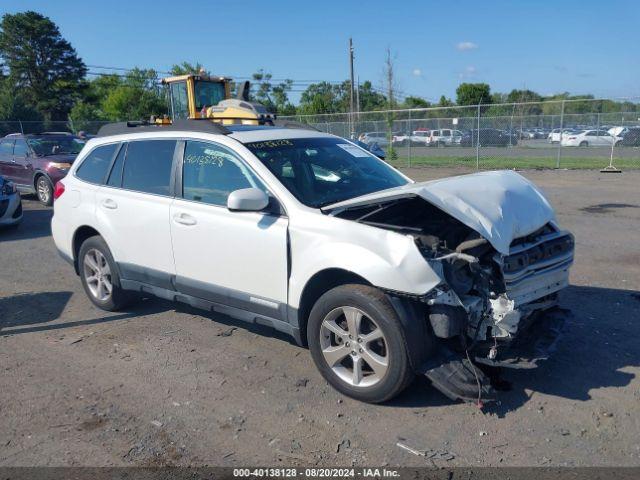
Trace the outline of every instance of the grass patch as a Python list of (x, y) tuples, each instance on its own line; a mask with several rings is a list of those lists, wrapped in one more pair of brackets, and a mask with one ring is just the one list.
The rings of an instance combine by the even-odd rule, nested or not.
[[(480, 157), (479, 169), (509, 169), (516, 168), (521, 169), (556, 168), (557, 162), (556, 158), (544, 157), (525, 157)], [(459, 157), (451, 156), (417, 156), (411, 158), (411, 166), (420, 167), (425, 166), (440, 167), (463, 166), (476, 169), (476, 156), (463, 156)], [(560, 157), (560, 169), (600, 169), (609, 165), (609, 159), (601, 158), (570, 157)], [(640, 158), (614, 158), (613, 165), (621, 169), (640, 169)], [(409, 158), (402, 157), (391, 163), (397, 167), (409, 167)]]

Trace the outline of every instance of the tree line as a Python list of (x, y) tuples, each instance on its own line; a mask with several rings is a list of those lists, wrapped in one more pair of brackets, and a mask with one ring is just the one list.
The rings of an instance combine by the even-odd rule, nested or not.
[[(93, 74), (70, 43), (63, 37), (57, 25), (47, 17), (33, 11), (5, 14), (0, 23), (0, 120), (72, 121), (80, 128), (89, 121), (110, 121), (147, 118), (167, 113), (167, 104), (157, 71), (152, 69), (134, 68), (121, 74)], [(509, 103), (536, 102), (517, 107), (517, 115), (558, 114), (558, 104), (552, 100), (579, 100), (567, 103), (564, 113), (581, 113), (637, 111), (637, 104), (607, 100), (592, 101), (592, 95), (575, 96), (565, 93), (545, 97), (531, 90), (513, 90), (508, 93), (493, 93), (487, 83), (461, 83), (457, 89), (455, 100), (441, 96), (439, 101), (432, 103), (417, 96), (407, 96), (400, 102), (395, 99), (392, 88), (383, 93), (367, 80), (357, 86), (360, 111), (413, 108), (446, 107), (439, 116), (446, 116), (447, 107), (482, 104), (481, 109), (488, 114), (505, 115), (513, 114), (516, 106), (504, 105)], [(294, 105), (289, 97), (294, 80), (274, 82), (270, 72), (260, 69), (252, 75), (252, 99), (265, 105), (269, 110), (280, 115), (306, 115), (349, 112), (350, 82), (346, 80), (340, 83), (320, 82), (309, 84), (301, 94), (298, 104)], [(176, 75), (206, 71), (201, 63), (183, 62), (172, 66), (171, 74)], [(392, 67), (388, 51), (387, 69)]]

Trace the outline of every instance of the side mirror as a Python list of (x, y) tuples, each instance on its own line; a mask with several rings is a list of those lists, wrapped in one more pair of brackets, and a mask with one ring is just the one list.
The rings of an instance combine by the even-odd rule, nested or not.
[(266, 193), (260, 189), (256, 188), (247, 188), (236, 190), (230, 193), (227, 200), (227, 208), (231, 211), (260, 211), (266, 208), (269, 202), (269, 199)]

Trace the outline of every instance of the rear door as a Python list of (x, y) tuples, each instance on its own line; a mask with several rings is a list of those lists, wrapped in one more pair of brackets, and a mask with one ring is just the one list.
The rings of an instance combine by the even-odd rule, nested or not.
[(219, 144), (202, 141), (186, 141), (178, 190), (180, 194), (171, 207), (170, 222), (176, 270), (176, 284), (180, 292), (207, 300), (263, 315), (276, 320), (286, 320), (288, 268), (287, 239), (288, 219), (277, 208), (260, 212), (234, 212), (227, 209), (227, 198), (232, 191), (245, 188), (266, 189), (263, 183), (237, 154)]
[(170, 234), (169, 219), (170, 206), (173, 201), (173, 186), (172, 175), (174, 158), (177, 141), (169, 139), (136, 140), (122, 145), (113, 160), (107, 180), (96, 192), (96, 216), (102, 234), (110, 248), (124, 279), (137, 281), (167, 289), (173, 289), (172, 279), (175, 273)]

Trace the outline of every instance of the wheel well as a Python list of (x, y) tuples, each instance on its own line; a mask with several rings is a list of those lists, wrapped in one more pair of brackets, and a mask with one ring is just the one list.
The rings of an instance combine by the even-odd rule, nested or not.
[(79, 273), (78, 258), (79, 251), (81, 246), (85, 240), (93, 236), (99, 235), (99, 232), (93, 228), (88, 226), (82, 226), (77, 229), (74, 235), (72, 244), (74, 265), (77, 274)]
[(346, 284), (353, 284), (372, 285), (366, 279), (352, 272), (341, 269), (328, 269), (319, 272), (312, 276), (304, 287), (301, 298), (297, 316), (300, 333), (301, 343), (305, 346), (307, 345), (306, 330), (309, 315), (317, 300), (326, 292), (338, 286)]
[(37, 191), (37, 182), (40, 177), (43, 176), (47, 177), (48, 176), (44, 173), (40, 171), (38, 171), (34, 174), (33, 181), (33, 186)]

